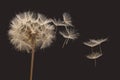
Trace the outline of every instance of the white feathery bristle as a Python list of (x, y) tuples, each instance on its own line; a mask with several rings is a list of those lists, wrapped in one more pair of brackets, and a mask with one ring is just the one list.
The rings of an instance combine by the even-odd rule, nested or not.
[(60, 32), (59, 32), (64, 38), (68, 39), (72, 39), (73, 40), (78, 38), (79, 34), (80, 33), (78, 33), (73, 29), (69, 29), (67, 33), (67, 31), (65, 32), (66, 31)]
[(107, 41), (107, 38), (103, 39), (99, 39), (95, 40), (96, 39), (91, 39), (87, 42), (85, 42), (82, 44), (89, 46), (90, 47), (94, 47), (101, 44), (106, 41)]
[(96, 59), (102, 56), (102, 53), (98, 52), (94, 52), (92, 53), (87, 55), (86, 57), (89, 59)]
[(63, 19), (66, 25), (67, 24), (69, 26), (73, 26), (72, 23), (70, 14), (65, 12), (64, 14), (63, 12)]

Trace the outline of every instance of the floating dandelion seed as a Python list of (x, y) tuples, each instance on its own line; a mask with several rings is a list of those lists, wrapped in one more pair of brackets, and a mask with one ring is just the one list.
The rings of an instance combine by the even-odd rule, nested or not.
[(70, 14), (66, 13), (64, 13), (63, 16), (64, 23), (68, 25), (66, 26), (73, 26), (72, 23)]
[(96, 47), (98, 44), (100, 51), (100, 53), (102, 53), (101, 44), (106, 41), (107, 41), (107, 38), (103, 39), (95, 39), (97, 40), (93, 39), (90, 39), (90, 41), (96, 44)]
[(61, 21), (59, 18), (58, 20), (54, 19), (53, 22), (55, 26), (68, 26), (63, 22), (65, 21)]
[(83, 44), (90, 47), (94, 47), (98, 45), (94, 42), (90, 41), (87, 42), (84, 42)]
[(107, 38), (103, 39), (99, 39), (95, 40), (96, 39), (90, 39), (90, 41), (86, 42), (84, 42), (84, 44), (90, 47), (94, 47), (101, 44), (102, 43), (108, 40), (107, 39)]
[[(11, 21), (10, 27), (10, 31), (9, 29), (8, 33), (10, 41), (14, 46), (17, 50), (23, 51), (27, 51), (29, 54), (31, 51), (32, 56), (31, 57), (31, 61), (30, 76), (30, 80), (32, 80), (33, 74), (33, 68), (34, 60), (35, 50), (38, 46), (41, 49), (43, 49), (50, 46), (53, 42), (54, 38), (55, 40), (56, 34), (55, 30), (56, 28), (54, 27), (59, 26), (67, 26), (69, 24), (70, 26), (70, 18), (64, 16), (64, 19), (66, 22), (58, 20), (58, 21), (55, 19), (48, 18), (42, 14), (37, 13), (39, 14), (37, 14), (32, 12), (25, 12), (23, 13), (17, 14), (15, 18)], [(78, 36), (76, 36), (74, 31), (70, 31), (69, 33), (69, 37), (67, 38), (72, 39), (74, 39)], [(53, 25), (48, 23), (51, 23), (52, 21)], [(68, 22), (66, 21), (69, 20)]]
[(72, 27), (73, 26), (72, 23), (71, 17), (69, 13), (63, 13), (63, 21), (59, 19), (57, 21), (56, 19), (52, 20), (55, 25), (58, 26), (66, 26), (64, 27), (71, 26)]
[(106, 41), (107, 41), (107, 38), (103, 39), (95, 39), (97, 40), (93, 39), (90, 39), (90, 41), (96, 44), (96, 46), (101, 44)]
[(86, 57), (89, 59), (93, 59), (95, 61), (94, 64), (96, 68), (96, 59), (102, 56), (102, 53), (97, 52), (93, 52), (93, 53), (87, 55)]
[(74, 29), (71, 29), (67, 30), (68, 32), (65, 31), (61, 32), (60, 30), (60, 34), (66, 39), (63, 44), (62, 49), (66, 43), (67, 44), (70, 39), (73, 40), (77, 39), (79, 35), (79, 33), (76, 33)]
[(100, 57), (101, 55), (102, 57), (102, 54), (98, 52), (94, 52), (86, 56), (88, 59), (96, 59)]
[(99, 47), (102, 53), (101, 46), (100, 46), (103, 42), (107, 41), (107, 38), (103, 39), (99, 39), (95, 40), (96, 39), (90, 39), (90, 41), (82, 43), (85, 45), (91, 47), (91, 51), (92, 49), (92, 48), (99, 45)]

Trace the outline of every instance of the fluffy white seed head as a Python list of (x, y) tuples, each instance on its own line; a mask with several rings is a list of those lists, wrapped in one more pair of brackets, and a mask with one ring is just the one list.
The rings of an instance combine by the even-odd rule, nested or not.
[(30, 50), (31, 50), (33, 46), (42, 48), (46, 48), (46, 47), (50, 46), (50, 45), (53, 41), (54, 37), (55, 39), (55, 34), (54, 29), (55, 29), (53, 25), (47, 24), (49, 23), (53, 20), (51, 19), (49, 19), (45, 17), (45, 16), (41, 14), (37, 14), (30, 12), (26, 12), (18, 14), (17, 14), (15, 18), (11, 21), (10, 28), (9, 32), (8, 32), (11, 43), (15, 46), (15, 48), (21, 51), (22, 50), (26, 50), (24, 51), (30, 52)]

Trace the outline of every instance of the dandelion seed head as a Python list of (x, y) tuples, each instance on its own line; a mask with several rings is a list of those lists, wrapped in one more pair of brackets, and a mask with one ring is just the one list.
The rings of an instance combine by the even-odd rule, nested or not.
[(50, 25), (47, 23), (51, 22), (51, 19), (47, 19), (44, 15), (38, 14), (36, 14), (32, 12), (26, 12), (18, 14), (17, 14), (15, 18), (11, 21), (10, 28), (10, 30), (8, 32), (11, 43), (19, 50), (24, 50), (28, 52), (30, 52), (30, 51), (32, 48), (33, 44), (35, 44), (35, 47), (45, 48), (49, 46), (50, 46), (50, 45), (53, 41), (55, 37), (55, 34), (54, 29), (55, 29), (53, 25)]

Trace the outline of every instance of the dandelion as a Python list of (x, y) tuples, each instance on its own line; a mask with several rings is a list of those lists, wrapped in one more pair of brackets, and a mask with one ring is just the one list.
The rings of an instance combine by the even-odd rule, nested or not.
[(93, 53), (87, 55), (86, 57), (89, 59), (93, 59), (94, 60), (94, 64), (96, 68), (96, 59), (97, 59), (102, 56), (102, 53), (97, 52), (93, 52)]
[[(34, 49), (35, 48), (39, 46), (40, 48), (43, 48), (43, 47), (40, 46), (43, 46), (43, 44), (45, 49), (46, 47), (50, 46), (46, 44), (49, 44), (47, 43), (51, 44), (53, 40), (55, 37), (54, 30), (54, 26), (47, 24), (49, 23), (45, 22), (49, 20), (41, 20), (41, 17), (43, 17), (43, 15), (40, 16), (40, 14), (36, 14), (36, 15), (35, 17), (35, 13), (27, 12), (23, 12), (25, 13), (21, 13), (16, 16), (12, 21), (10, 26), (11, 30), (10, 28), (9, 33), (10, 40), (13, 45), (15, 45), (15, 49), (16, 48), (19, 50), (25, 50), (29, 52), (30, 52), (30, 49), (31, 51), (34, 45)], [(47, 42), (44, 41), (48, 40), (47, 41)], [(44, 26), (43, 24), (44, 22)]]
[(21, 51), (27, 51), (29, 53), (31, 52), (32, 53), (31, 60), (30, 78), (30, 80), (32, 80), (33, 70), (34, 58), (35, 50), (38, 46), (39, 47), (42, 49), (50, 46), (53, 41), (55, 38), (54, 26), (47, 23), (51, 22), (51, 19), (47, 19), (44, 15), (38, 14), (36, 14), (32, 12), (23, 12), (25, 13), (21, 13), (17, 15), (16, 16), (11, 22), (10, 27), (10, 29), (8, 33), (9, 35), (10, 41), (15, 47), (17, 49)]

